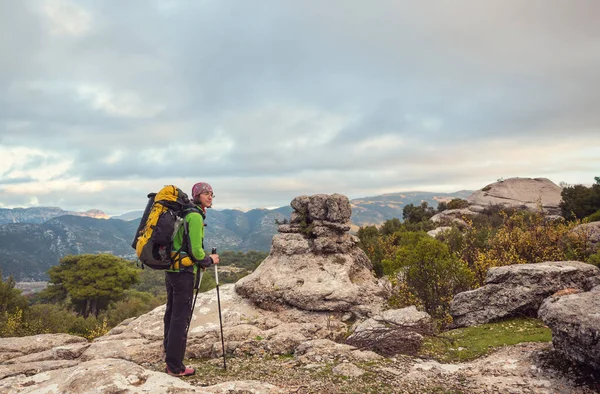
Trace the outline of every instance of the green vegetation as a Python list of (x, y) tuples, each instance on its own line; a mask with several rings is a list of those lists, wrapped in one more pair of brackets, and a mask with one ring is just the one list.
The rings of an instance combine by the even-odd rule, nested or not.
[(421, 233), (404, 233), (404, 235), (417, 235), (412, 239), (413, 244), (399, 247), (392, 260), (383, 260), (384, 272), (392, 275), (397, 272), (401, 272), (407, 291), (419, 300), (419, 304), (435, 318), (449, 322), (451, 318), (448, 313), (450, 302), (455, 294), (465, 291), (471, 288), (473, 281), (473, 274), (466, 264), (455, 255), (451, 254), (449, 248), (442, 242)]
[(411, 204), (406, 205), (403, 210), (403, 218), (406, 223), (416, 223), (423, 222), (431, 218), (436, 212), (436, 211), (433, 207), (429, 207), (427, 202), (423, 201), (419, 206), (415, 206)]
[(579, 219), (583, 219), (587, 217), (592, 221), (600, 220), (600, 177), (595, 177), (595, 183), (589, 188), (582, 185), (576, 185), (563, 188), (561, 194), (562, 200), (560, 204), (562, 215), (569, 220)]
[(528, 318), (517, 318), (499, 322), (452, 330), (448, 331), (437, 337), (430, 337), (425, 340), (421, 353), (422, 357), (432, 358), (442, 362), (464, 362), (486, 355), (500, 347), (525, 342), (550, 342), (552, 338), (550, 329), (543, 324), (540, 320)]
[[(92, 339), (104, 334), (127, 318), (139, 316), (165, 303), (166, 299), (164, 272), (150, 269), (141, 269), (130, 261), (106, 254), (65, 256), (58, 264), (49, 270), (50, 284), (44, 291), (31, 296), (23, 296), (21, 291), (15, 288), (15, 281), (11, 276), (4, 281), (0, 273), (0, 337), (25, 336), (46, 333), (68, 333)], [(219, 274), (221, 283), (232, 283), (253, 271), (268, 254), (264, 252), (251, 251), (247, 253), (225, 251), (220, 254), (221, 260)], [(204, 273), (200, 291), (208, 291), (216, 286), (213, 269), (208, 269)]]
[(138, 281), (138, 274), (135, 268), (127, 260), (106, 254), (85, 254), (83, 255), (69, 255), (60, 260), (59, 265), (53, 267), (48, 271), (50, 278), (50, 284), (41, 296), (53, 301), (62, 302), (66, 300), (77, 313), (87, 318), (91, 313), (97, 317), (99, 312), (106, 309), (111, 301), (117, 301), (122, 299), (126, 290)]
[[(438, 327), (443, 329), (450, 324), (449, 303), (457, 293), (482, 286), (489, 268), (514, 264), (537, 263), (545, 261), (577, 260), (600, 265), (600, 251), (593, 250), (586, 234), (572, 230), (583, 222), (576, 218), (570, 221), (558, 220), (548, 220), (542, 210), (535, 212), (492, 206), (473, 218), (462, 216), (460, 224), (450, 223), (451, 229), (434, 239), (425, 233), (434, 226), (429, 219), (436, 211), (425, 203), (418, 206), (406, 205), (403, 215), (404, 223), (397, 218), (386, 221), (380, 228), (373, 226), (361, 227), (358, 232), (360, 245), (372, 262), (375, 274), (379, 277), (386, 275), (392, 284), (394, 292), (389, 300), (390, 307), (397, 308), (413, 305), (427, 312), (437, 320)], [(456, 199), (438, 207), (438, 212), (446, 208), (457, 209), (465, 206), (465, 200)], [(596, 185), (589, 190), (600, 190), (599, 177)], [(592, 205), (594, 213), (598, 210), (598, 206)]]

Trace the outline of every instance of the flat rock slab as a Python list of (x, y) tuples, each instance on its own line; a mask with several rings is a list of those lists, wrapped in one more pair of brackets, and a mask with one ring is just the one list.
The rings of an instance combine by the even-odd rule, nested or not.
[(600, 274), (600, 270), (593, 265), (575, 261), (561, 261), (559, 262), (546, 262), (534, 264), (522, 264), (491, 268), (488, 272), (485, 285), (477, 289), (457, 294), (452, 301), (450, 307), (450, 312), (453, 318), (453, 327), (461, 327), (487, 323), (504, 318), (520, 315), (537, 316), (537, 311), (545, 298), (560, 290), (567, 288), (575, 288), (585, 290), (592, 279), (597, 279)]
[(18, 393), (54, 393), (58, 394), (67, 393), (88, 394), (123, 393), (217, 393), (246, 392), (266, 394), (275, 394), (280, 392), (278, 388), (270, 384), (253, 381), (234, 381), (206, 387), (193, 386), (179, 378), (170, 376), (165, 373), (148, 370), (134, 363), (118, 359), (99, 359), (90, 361), (77, 363), (68, 367), (43, 371), (27, 376), (23, 374), (10, 378), (0, 380), (0, 392), (9, 394)]

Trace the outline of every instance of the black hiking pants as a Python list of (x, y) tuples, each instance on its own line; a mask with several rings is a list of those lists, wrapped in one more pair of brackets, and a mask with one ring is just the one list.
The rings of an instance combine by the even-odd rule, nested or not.
[(191, 309), (193, 300), (194, 274), (190, 271), (183, 271), (179, 272), (165, 272), (165, 279), (167, 294), (167, 301), (164, 319), (164, 339), (163, 343), (166, 354), (166, 363), (169, 370), (174, 373), (179, 373), (184, 371), (186, 367), (183, 363), (186, 348), (187, 334), (187, 327), (191, 314)]

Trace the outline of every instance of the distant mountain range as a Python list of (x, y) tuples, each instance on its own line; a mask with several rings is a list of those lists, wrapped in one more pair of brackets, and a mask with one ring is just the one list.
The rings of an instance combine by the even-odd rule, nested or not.
[[(127, 213), (107, 220), (108, 216), (96, 209), (81, 213), (65, 211), (59, 208), (31, 208), (0, 209), (0, 266), (3, 276), (13, 275), (17, 281), (35, 281), (47, 279), (47, 270), (58, 263), (59, 259), (68, 254), (97, 253), (109, 253), (126, 258), (135, 259), (135, 254), (130, 245), (139, 222), (141, 211)], [(207, 217), (207, 235), (205, 241), (206, 249), (216, 247), (220, 250), (246, 251), (251, 250), (268, 251), (277, 228), (276, 222), (290, 217), (292, 209), (289, 205), (272, 210), (256, 209), (245, 212), (238, 210), (209, 210)], [(423, 200), (435, 207), (437, 203), (455, 198), (467, 198), (473, 191), (461, 191), (454, 193), (409, 192), (388, 194), (351, 200), (353, 213), (351, 219), (354, 230), (363, 225), (378, 225), (389, 219), (402, 217), (402, 209), (409, 204), (420, 204)]]
[(30, 208), (20, 208), (8, 209), (0, 208), (0, 224), (15, 223), (43, 223), (50, 219), (61, 216), (68, 215), (87, 217), (102, 219), (107, 219), (110, 217), (98, 209), (92, 209), (85, 212), (79, 212), (67, 211), (57, 207), (34, 207)]

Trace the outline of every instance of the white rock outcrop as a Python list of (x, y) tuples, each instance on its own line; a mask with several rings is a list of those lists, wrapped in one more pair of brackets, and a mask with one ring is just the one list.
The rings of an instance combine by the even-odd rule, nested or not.
[(270, 254), (253, 273), (236, 282), (236, 291), (263, 308), (276, 310), (282, 306), (292, 306), (303, 310), (316, 311), (351, 312), (358, 316), (365, 316), (377, 311), (384, 301), (387, 289), (380, 285), (374, 276), (370, 260), (357, 245), (359, 239), (349, 234), (351, 209), (348, 198), (340, 194), (327, 195), (318, 195), (297, 197), (290, 203), (294, 210), (289, 224), (280, 225), (278, 234), (274, 235)]
[(560, 210), (559, 205), (562, 198), (561, 196), (562, 188), (546, 178), (522, 178), (516, 177), (499, 181), (488, 185), (470, 195), (467, 199), (470, 210), (476, 211), (491, 205), (499, 205), (510, 208), (522, 208), (537, 212), (541, 207), (547, 215), (560, 215)]

